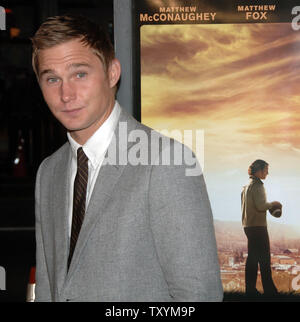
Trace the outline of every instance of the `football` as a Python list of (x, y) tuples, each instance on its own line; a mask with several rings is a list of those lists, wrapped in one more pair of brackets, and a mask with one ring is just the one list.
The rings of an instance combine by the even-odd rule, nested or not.
[(273, 216), (277, 218), (281, 217), (282, 213), (282, 206), (280, 205), (276, 205), (272, 206), (269, 210), (270, 214)]

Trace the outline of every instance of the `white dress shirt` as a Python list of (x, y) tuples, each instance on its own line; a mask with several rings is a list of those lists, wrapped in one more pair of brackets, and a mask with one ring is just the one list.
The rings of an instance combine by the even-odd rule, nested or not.
[[(115, 105), (110, 115), (104, 123), (100, 127), (88, 140), (82, 147), (84, 152), (89, 159), (88, 164), (89, 171), (88, 174), (88, 179), (86, 199), (86, 210), (97, 178), (107, 150), (110, 143), (112, 139), (116, 126), (118, 122), (121, 111), (120, 104), (116, 101)], [(73, 196), (74, 182), (77, 171), (77, 151), (81, 146), (71, 137), (70, 133), (66, 133), (71, 147), (72, 153), (69, 177), (70, 178), (69, 185), (68, 216), (69, 214), (69, 238), (71, 235), (72, 218), (73, 206)]]

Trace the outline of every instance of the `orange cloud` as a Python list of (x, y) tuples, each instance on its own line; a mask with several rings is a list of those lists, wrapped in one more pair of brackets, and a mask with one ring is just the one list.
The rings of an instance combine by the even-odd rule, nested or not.
[[(291, 30), (290, 24), (245, 24), (243, 25), (143, 26), (142, 31), (142, 118), (143, 122), (151, 119), (150, 126), (156, 117), (161, 125), (164, 119), (169, 125), (172, 120), (174, 126), (183, 119), (192, 128), (200, 125), (206, 129), (208, 142), (213, 137), (218, 140), (231, 140), (230, 146), (225, 153), (239, 150), (241, 142), (246, 145), (263, 144), (270, 146), (275, 143), (288, 144), (296, 148), (300, 148), (300, 118), (299, 114), (300, 94), (299, 88), (300, 78), (300, 34)], [(215, 147), (214, 155), (220, 147), (213, 141)], [(238, 138), (238, 142), (232, 141), (231, 137)]]

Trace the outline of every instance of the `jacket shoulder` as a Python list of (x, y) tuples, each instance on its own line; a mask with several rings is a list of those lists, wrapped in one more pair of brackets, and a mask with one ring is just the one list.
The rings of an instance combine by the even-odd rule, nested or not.
[(70, 147), (69, 142), (67, 142), (52, 154), (43, 160), (39, 168), (39, 171), (41, 171), (41, 169), (51, 168), (55, 166), (62, 158), (68, 154)]

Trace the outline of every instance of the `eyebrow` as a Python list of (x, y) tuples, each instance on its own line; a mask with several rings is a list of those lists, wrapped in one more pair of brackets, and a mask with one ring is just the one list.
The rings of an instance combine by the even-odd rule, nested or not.
[[(86, 63), (73, 63), (67, 66), (67, 70), (73, 69), (77, 69), (83, 67), (91, 68), (91, 65)], [(46, 74), (55, 74), (55, 71), (51, 69), (46, 69), (40, 72), (42, 73), (39, 74), (39, 78), (40, 78)]]

